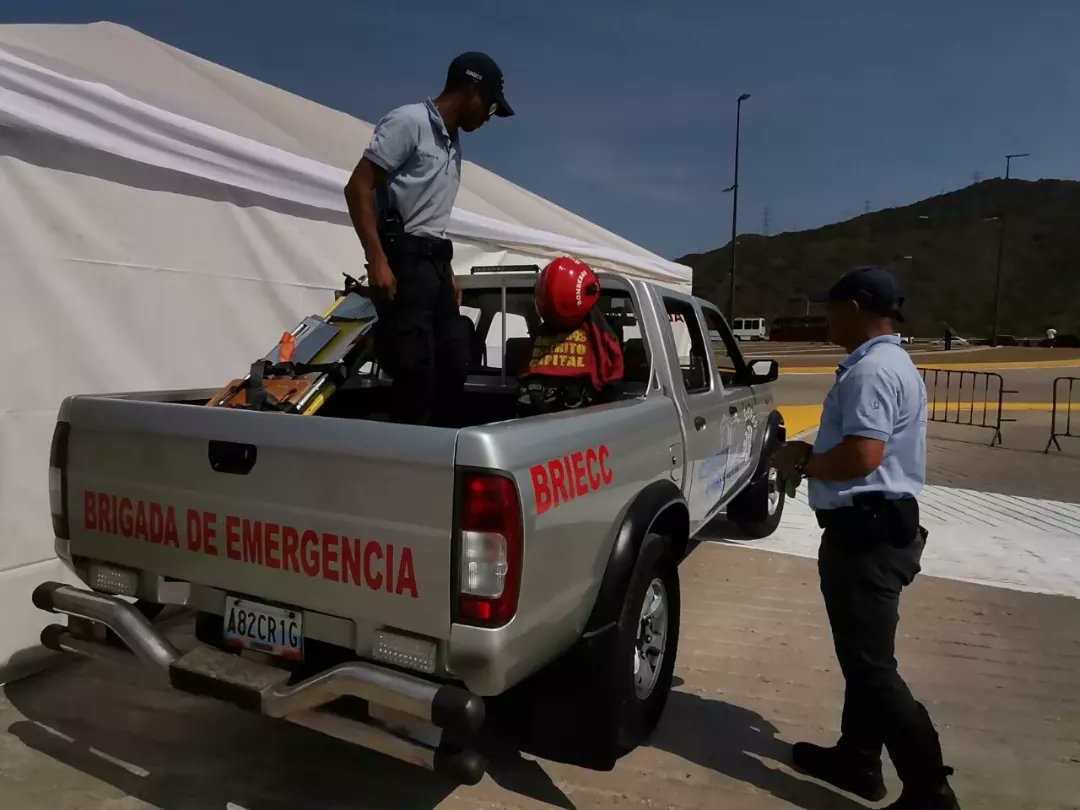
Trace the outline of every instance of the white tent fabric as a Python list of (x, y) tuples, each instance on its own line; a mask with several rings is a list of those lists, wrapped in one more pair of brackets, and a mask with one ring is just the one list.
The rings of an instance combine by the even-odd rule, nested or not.
[[(14, 125), (46, 131), (82, 146), (284, 200), (331, 211), (345, 212), (342, 191), (348, 172), (179, 115), (129, 97), (105, 85), (75, 79), (36, 65), (0, 49), (0, 113)], [(675, 285), (685, 285), (690, 275), (684, 266), (645, 255), (502, 221), (458, 208), (453, 212), (448, 234), (456, 242), (487, 244), (538, 256), (566, 253), (602, 267)]]
[[(57, 407), (67, 394), (216, 386), (241, 372), (302, 316), (323, 309), (342, 272), (363, 273), (363, 254), (339, 199), (346, 172), (370, 137), (372, 126), (113, 24), (85, 26), (0, 26), (0, 337), (9, 360), (7, 384), (0, 389), (0, 616), (0, 677), (29, 656), (47, 616), (30, 607), (29, 593), (39, 581), (66, 576), (53, 554), (45, 462)], [(689, 272), (485, 170), (467, 162), (454, 219), (455, 265), (460, 273), (475, 264), (532, 263), (559, 252), (572, 252), (598, 264), (688, 290)]]

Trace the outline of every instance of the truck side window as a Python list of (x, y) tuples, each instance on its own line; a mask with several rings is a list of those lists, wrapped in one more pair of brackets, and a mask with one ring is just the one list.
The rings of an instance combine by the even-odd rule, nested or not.
[(745, 384), (747, 369), (745, 361), (732, 333), (718, 312), (706, 306), (702, 308), (709, 340), (716, 358), (717, 367), (722, 384), (726, 387)]
[(679, 358), (679, 364), (686, 391), (691, 394), (708, 391), (710, 387), (709, 363), (703, 335), (694, 308), (690, 303), (665, 297), (664, 302)]

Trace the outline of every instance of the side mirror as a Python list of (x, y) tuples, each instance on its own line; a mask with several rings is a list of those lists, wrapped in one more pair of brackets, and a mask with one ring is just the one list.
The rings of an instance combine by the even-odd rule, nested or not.
[(759, 385), (768, 383), (777, 380), (779, 375), (779, 368), (777, 360), (762, 359), (753, 361), (749, 367), (752, 385)]

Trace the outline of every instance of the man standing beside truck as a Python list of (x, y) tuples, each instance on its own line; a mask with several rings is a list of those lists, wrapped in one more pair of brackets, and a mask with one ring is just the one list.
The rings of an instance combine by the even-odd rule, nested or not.
[(380, 318), (375, 331), (376, 350), (380, 365), (392, 375), (391, 416), (395, 422), (422, 424), (447, 418), (466, 378), (469, 349), (469, 331), (459, 314), (461, 294), (451, 266), (452, 244), (445, 236), (460, 183), (461, 155), (459, 131), (473, 132), (494, 116), (506, 117), (514, 114), (503, 93), (503, 74), (494, 61), (484, 53), (470, 52), (457, 56), (450, 65), (444, 89), (438, 97), (392, 110), (380, 122), (344, 190), (350, 215), (367, 257), (369, 281)]
[(920, 571), (920, 562), (927, 535), (920, 525), (917, 497), (925, 480), (927, 398), (921, 377), (893, 330), (903, 301), (897, 279), (883, 268), (858, 268), (813, 300), (828, 305), (829, 339), (850, 351), (837, 370), (835, 384), (826, 399), (816, 443), (787, 442), (770, 461), (782, 475), (807, 477), (809, 501), (824, 532), (818, 556), (821, 587), (846, 688), (839, 743), (831, 749), (800, 741), (792, 748), (795, 765), (811, 775), (875, 802), (886, 795), (881, 763), (882, 746), (886, 748), (903, 783), (903, 793), (890, 810), (960, 810), (946, 777), (953, 771), (944, 766), (938, 735), (924, 706), (915, 699), (898, 672), (894, 649), (900, 593)]

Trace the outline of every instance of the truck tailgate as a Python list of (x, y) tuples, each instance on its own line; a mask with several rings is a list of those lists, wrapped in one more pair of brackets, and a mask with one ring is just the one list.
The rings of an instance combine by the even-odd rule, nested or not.
[(68, 503), (72, 554), (134, 567), (266, 601), (398, 628), (438, 638), (449, 638), (451, 587), (451, 528), (453, 523), (455, 431), (354, 420), (298, 416), (99, 397), (79, 397), (69, 401)]

